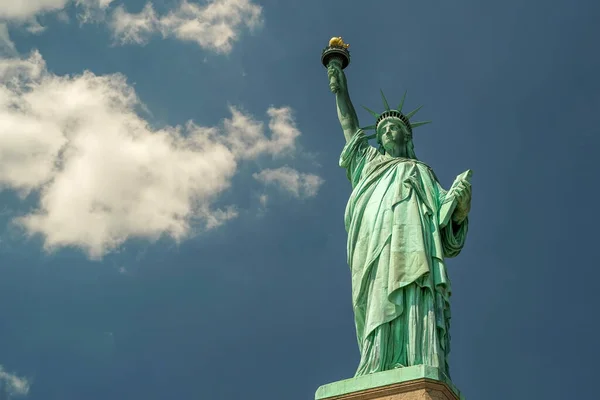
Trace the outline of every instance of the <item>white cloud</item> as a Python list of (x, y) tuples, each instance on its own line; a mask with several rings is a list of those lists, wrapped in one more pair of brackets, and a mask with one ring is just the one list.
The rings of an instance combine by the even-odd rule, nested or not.
[(139, 13), (128, 13), (122, 3), (110, 13), (110, 7), (114, 0), (0, 0), (0, 21), (10, 22), (22, 25), (31, 33), (40, 33), (46, 29), (36, 19), (41, 15), (55, 12), (60, 21), (69, 20), (64, 9), (71, 4), (77, 6), (77, 17), (81, 23), (96, 21), (107, 21), (116, 42), (123, 44), (145, 44), (153, 34), (160, 34), (165, 38), (171, 37), (184, 41), (194, 42), (203, 48), (220, 53), (227, 53), (231, 51), (233, 43), (237, 41), (243, 29), (254, 30), (262, 24), (262, 7), (249, 0), (207, 0), (199, 4), (185, 0), (181, 0), (174, 9), (162, 15), (158, 15), (149, 1)]
[(316, 196), (318, 190), (324, 181), (319, 176), (312, 174), (301, 173), (298, 171), (286, 166), (275, 169), (265, 169), (258, 173), (253, 174), (253, 177), (264, 184), (275, 185), (299, 198), (306, 198)]
[(12, 396), (24, 396), (28, 394), (30, 387), (30, 382), (28, 379), (20, 377), (14, 374), (9, 373), (5, 371), (3, 366), (0, 364), (0, 395), (4, 391)]
[(78, 19), (83, 23), (96, 21), (100, 21), (104, 20), (107, 11), (110, 5), (114, 0), (74, 0), (74, 2), (79, 8)]
[(6, 23), (0, 23), (0, 55), (5, 54), (12, 56), (16, 55), (17, 53), (15, 46), (9, 36), (8, 28)]
[(73, 3), (80, 7), (84, 13), (90, 13), (94, 10), (106, 10), (114, 0), (4, 0), (0, 2), (0, 19), (19, 21), (23, 22), (29, 20), (41, 14), (60, 11), (66, 7), (69, 3)]
[(114, 0), (0, 0), (0, 22), (9, 23), (23, 28), (31, 34), (39, 34), (45, 31), (46, 27), (41, 24), (37, 18), (45, 14), (56, 14), (57, 19), (63, 22), (68, 22), (69, 18), (65, 10), (66, 7), (70, 4), (77, 6), (77, 18), (83, 23), (104, 20), (110, 5)]
[(262, 122), (254, 120), (234, 107), (229, 107), (233, 118), (225, 120), (224, 127), (226, 134), (223, 140), (239, 158), (251, 159), (265, 153), (275, 155), (273, 156), (290, 155), (295, 149), (295, 142), (300, 133), (295, 124), (292, 114), (292, 110), (288, 107), (276, 108), (272, 107), (267, 110), (267, 113), (270, 118), (269, 127), (272, 134), (270, 138), (265, 137), (264, 126)]
[(56, 14), (57, 19), (63, 23), (67, 24), (70, 22), (70, 18), (67, 12), (63, 10), (63, 11), (60, 12)]
[(117, 7), (111, 17), (110, 26), (116, 40), (123, 44), (131, 43), (140, 44), (145, 44), (153, 33), (160, 33), (164, 37), (174, 37), (181, 40), (195, 42), (201, 47), (220, 53), (228, 53), (244, 27), (253, 30), (262, 24), (262, 8), (250, 0), (210, 0), (203, 6), (183, 0), (177, 8), (163, 16), (158, 16), (151, 3), (147, 3), (140, 13), (128, 13), (123, 6)]
[(122, 5), (116, 8), (109, 23), (113, 34), (122, 44), (145, 44), (153, 33), (158, 30), (158, 19), (151, 3), (147, 3), (141, 12), (136, 14), (127, 13)]
[[(34, 210), (15, 220), (29, 235), (40, 234), (47, 250), (68, 246), (80, 247), (92, 258), (99, 258), (133, 237), (155, 240), (164, 234), (178, 241), (188, 237), (194, 228), (211, 229), (237, 216), (235, 206), (218, 209), (214, 207), (219, 195), (229, 187), (239, 162), (263, 155), (276, 155), (295, 150), (295, 139), (301, 134), (295, 126), (291, 111), (288, 107), (268, 109), (270, 136), (265, 132), (264, 123), (231, 106), (231, 116), (218, 127), (203, 127), (191, 122), (183, 126), (154, 129), (135, 111), (143, 106), (124, 76), (117, 74), (101, 76), (88, 72), (73, 76), (58, 76), (49, 72), (41, 55), (35, 51), (27, 58), (0, 58), (0, 188), (16, 190), (24, 196), (31, 192), (39, 193), (39, 203)], [(312, 196), (320, 182), (318, 177), (300, 173), (295, 184), (297, 193)], [(263, 181), (282, 180), (282, 176), (264, 171), (260, 176)]]
[(70, 0), (24, 0), (19, 1), (0, 1), (0, 18), (6, 19), (25, 20), (42, 13), (56, 11), (63, 9)]
[(267, 206), (268, 200), (268, 196), (265, 194), (263, 194), (259, 196), (259, 201), (261, 205), (263, 208)]
[(46, 30), (46, 27), (42, 26), (37, 19), (33, 18), (27, 22), (26, 27), (25, 29), (30, 33), (36, 35), (36, 34), (40, 34)]

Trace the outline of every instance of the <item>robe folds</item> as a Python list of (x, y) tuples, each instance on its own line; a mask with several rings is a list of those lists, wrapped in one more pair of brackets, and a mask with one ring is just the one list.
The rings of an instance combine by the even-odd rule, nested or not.
[(447, 358), (450, 348), (450, 303), (451, 287), (444, 262), (445, 258), (457, 256), (463, 247), (468, 229), (468, 219), (459, 224), (451, 221), (442, 227), (439, 222), (450, 219), (441, 214), (442, 205), (453, 200), (441, 186), (431, 168), (418, 160), (388, 156), (379, 152), (369, 144), (363, 130), (358, 130), (344, 148), (339, 163), (346, 171), (353, 188), (345, 213), (345, 224), (348, 235), (347, 252), (352, 284), (352, 298), (357, 336), (361, 357), (356, 376), (402, 367), (422, 364), (440, 368), (449, 375)]

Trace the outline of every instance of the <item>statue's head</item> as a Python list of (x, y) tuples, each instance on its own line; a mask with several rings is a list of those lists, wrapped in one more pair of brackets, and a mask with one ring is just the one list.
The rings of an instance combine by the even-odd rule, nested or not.
[(400, 118), (392, 117), (384, 118), (377, 126), (376, 131), (376, 138), (382, 152), (389, 154), (396, 157), (415, 158), (413, 150), (413, 154), (409, 154), (409, 144), (412, 149), (412, 133), (403, 122)]
[(385, 108), (384, 112), (380, 114), (376, 113), (365, 107), (376, 119), (376, 124), (362, 129), (376, 129), (376, 134), (370, 137), (376, 137), (382, 153), (386, 153), (396, 157), (402, 157), (416, 159), (412, 137), (412, 129), (419, 126), (429, 123), (431, 121), (417, 122), (410, 122), (410, 118), (419, 111), (421, 107), (405, 115), (401, 112), (406, 94), (405, 93), (401, 103), (397, 109), (390, 109), (387, 101), (382, 91), (381, 93)]

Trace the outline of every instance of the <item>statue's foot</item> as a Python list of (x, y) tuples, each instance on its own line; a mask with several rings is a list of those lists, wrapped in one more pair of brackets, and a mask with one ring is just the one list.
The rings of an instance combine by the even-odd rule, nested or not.
[(405, 366), (399, 363), (395, 363), (397, 364), (394, 364), (393, 369), (402, 368), (406, 367)]

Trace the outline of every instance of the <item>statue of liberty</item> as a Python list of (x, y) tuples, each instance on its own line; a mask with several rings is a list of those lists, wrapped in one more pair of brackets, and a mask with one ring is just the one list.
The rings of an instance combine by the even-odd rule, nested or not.
[[(338, 163), (345, 169), (353, 188), (345, 212), (345, 224), (348, 235), (347, 258), (351, 273), (353, 306), (358, 343), (361, 356), (356, 376), (409, 366), (422, 365), (437, 367), (449, 377), (448, 356), (450, 349), (450, 303), (451, 287), (444, 260), (459, 254), (465, 242), (471, 198), (470, 171), (460, 174), (447, 192), (442, 188), (431, 168), (416, 157), (413, 142), (413, 129), (429, 122), (414, 122), (410, 120), (420, 108), (408, 113), (403, 113), (404, 98), (397, 109), (391, 108), (382, 92), (384, 110), (380, 114), (367, 109), (375, 117), (375, 125), (360, 129), (358, 118), (349, 96), (344, 68), (349, 62), (348, 46), (339, 38), (333, 38), (321, 59), (327, 68), (331, 92), (335, 93), (338, 115), (346, 141)], [(375, 129), (375, 134), (369, 137), (365, 134), (366, 129)], [(369, 144), (369, 139), (376, 139), (377, 149)]]

